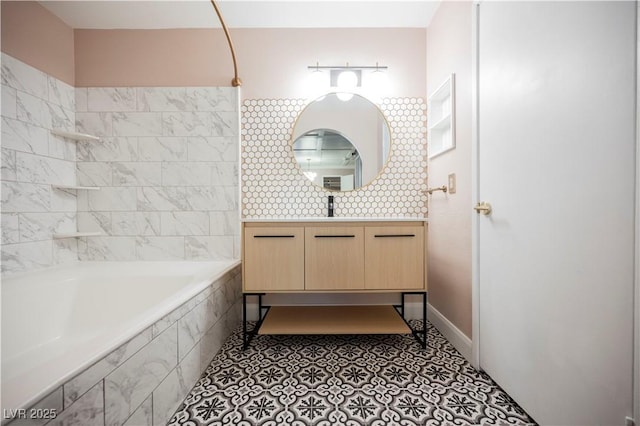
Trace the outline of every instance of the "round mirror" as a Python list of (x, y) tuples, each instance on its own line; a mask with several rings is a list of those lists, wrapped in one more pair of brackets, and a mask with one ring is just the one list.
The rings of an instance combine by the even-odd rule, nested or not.
[(362, 96), (353, 94), (348, 100), (345, 96), (339, 97), (337, 93), (330, 93), (308, 104), (297, 118), (292, 135), (292, 148), (297, 162), (305, 176), (315, 184), (327, 189), (343, 191), (352, 190), (368, 184), (378, 176), (384, 167), (388, 158), (390, 149), (390, 133), (389, 126), (384, 116), (376, 105)]

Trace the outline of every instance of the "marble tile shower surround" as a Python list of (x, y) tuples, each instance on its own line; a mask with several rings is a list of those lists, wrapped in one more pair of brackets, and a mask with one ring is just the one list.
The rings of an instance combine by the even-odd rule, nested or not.
[[(7, 274), (81, 260), (213, 260), (239, 257), (238, 190), (238, 110), (236, 89), (206, 87), (74, 88), (6, 54), (2, 54), (2, 216), (2, 273)], [(50, 134), (53, 128), (94, 134), (103, 138), (98, 142), (74, 142)], [(52, 233), (67, 233), (77, 231), (101, 231), (105, 236), (77, 239), (52, 239)], [(99, 186), (101, 191), (52, 190), (51, 184)]]
[(303, 176), (293, 157), (290, 146), (291, 130), (298, 115), (307, 102), (302, 99), (259, 99), (245, 100), (242, 105), (241, 178), (241, 213), (243, 218), (265, 218), (274, 217), (289, 218), (319, 216), (326, 216), (327, 195), (335, 195), (335, 216), (366, 217), (427, 217), (427, 198), (425, 192), (427, 179), (426, 106), (423, 98), (385, 98), (378, 105), (389, 122), (393, 142), (388, 162), (384, 170), (372, 183), (354, 191), (338, 193), (325, 190), (313, 184)]
[(54, 128), (73, 131), (75, 127), (75, 96), (73, 87), (18, 60), (3, 53), (1, 57), (1, 121), (1, 230), (2, 274), (78, 261), (77, 241), (73, 239), (52, 240), (53, 232), (75, 232), (77, 225), (77, 207), (75, 194), (51, 189), (51, 184), (74, 185), (76, 181), (76, 147), (74, 142), (52, 135), (49, 131)]
[[(88, 426), (95, 425), (118, 426), (165, 425), (182, 402), (226, 339), (240, 322), (242, 311), (240, 266), (214, 282), (200, 293), (104, 357), (57, 388), (32, 407), (39, 408), (57, 409), (57, 417), (45, 424), (52, 426)], [(10, 426), (41, 424), (17, 420), (7, 424)]]
[(106, 236), (85, 238), (79, 245), (80, 260), (219, 260), (239, 257), (238, 190), (238, 122), (237, 89), (231, 88), (182, 87), (122, 87), (118, 88), (75, 88), (77, 130), (102, 137), (100, 143), (80, 141), (77, 145), (77, 180), (79, 185), (102, 187), (100, 191), (83, 191), (78, 194), (78, 227), (79, 231), (102, 232)]

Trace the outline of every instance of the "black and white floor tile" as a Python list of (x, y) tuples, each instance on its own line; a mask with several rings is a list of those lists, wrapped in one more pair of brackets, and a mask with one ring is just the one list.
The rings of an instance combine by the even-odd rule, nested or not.
[(170, 421), (169, 425), (267, 425), (318, 426), (397, 425), (533, 425), (534, 421), (502, 390), (485, 374), (474, 369), (432, 325), (428, 324), (428, 347), (423, 351), (411, 335), (357, 336), (257, 336), (246, 351), (242, 350), (241, 327), (227, 340), (206, 371)]

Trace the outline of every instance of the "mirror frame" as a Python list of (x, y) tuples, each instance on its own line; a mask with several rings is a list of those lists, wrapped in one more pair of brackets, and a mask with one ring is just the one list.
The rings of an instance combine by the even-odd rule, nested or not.
[[(386, 171), (390, 159), (394, 152), (395, 139), (392, 127), (387, 117), (380, 107), (378, 103), (361, 94), (352, 92), (341, 92), (333, 91), (320, 95), (313, 100), (308, 100), (304, 107), (299, 111), (289, 132), (289, 154), (298, 171), (300, 176), (304, 178), (312, 186), (331, 193), (347, 193), (356, 191), (367, 187), (379, 179), (382, 174)], [(389, 149), (388, 154), (381, 168), (373, 179), (357, 188), (349, 190), (339, 190), (326, 188), (312, 182), (304, 175), (302, 165), (296, 160), (294, 150), (294, 133), (300, 117), (307, 109), (308, 107), (319, 99), (323, 98), (329, 95), (336, 95), (339, 93), (350, 93), (354, 96), (358, 96), (369, 102), (375, 107), (387, 126), (389, 134)], [(330, 130), (339, 132), (339, 129), (332, 129)]]

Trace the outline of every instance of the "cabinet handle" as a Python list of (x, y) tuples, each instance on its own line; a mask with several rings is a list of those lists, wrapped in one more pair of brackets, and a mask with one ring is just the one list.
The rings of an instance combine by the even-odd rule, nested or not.
[(354, 235), (316, 235), (313, 237), (318, 238), (353, 238), (356, 236)]
[(401, 237), (415, 237), (415, 234), (383, 234), (381, 235), (375, 235), (375, 238), (382, 238)]
[(296, 236), (294, 235), (254, 235), (254, 238), (293, 238)]

